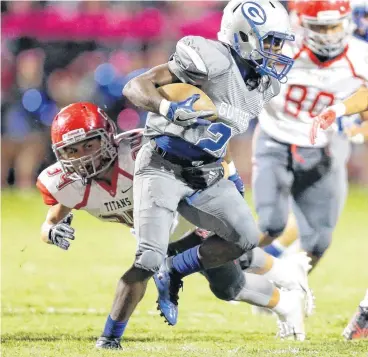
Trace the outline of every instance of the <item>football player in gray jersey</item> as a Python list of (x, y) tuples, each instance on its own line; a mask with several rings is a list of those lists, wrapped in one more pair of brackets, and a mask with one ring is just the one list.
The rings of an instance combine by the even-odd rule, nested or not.
[[(294, 40), (286, 10), (277, 0), (238, 1), (229, 2), (225, 9), (217, 42), (193, 36), (182, 38), (176, 46), (176, 51), (168, 63), (162, 64), (131, 80), (124, 89), (122, 94), (138, 107), (149, 112), (145, 133), (151, 140), (141, 148), (136, 161), (133, 189), (134, 199), (134, 222), (138, 243), (135, 262), (120, 280), (110, 316), (111, 331), (115, 331), (114, 335), (103, 337), (98, 343), (99, 347), (111, 344), (111, 339), (119, 340), (130, 316), (145, 293), (148, 280), (156, 273), (155, 281), (159, 291), (158, 307), (171, 325), (177, 322), (177, 300), (182, 278), (196, 272), (221, 266), (238, 258), (258, 245), (260, 233), (248, 206), (231, 181), (222, 178), (224, 171), (221, 162), (231, 137), (246, 132), (250, 120), (258, 115), (265, 104), (279, 93), (280, 84), (292, 66), (293, 60), (281, 53), (284, 42)], [(190, 222), (215, 233), (201, 244), (166, 259), (170, 228), (176, 210)], [(184, 82), (200, 87), (211, 99), (217, 108), (218, 119), (212, 123), (206, 119), (215, 114), (210, 111), (194, 111), (193, 104), (200, 96), (194, 95), (181, 102), (171, 102), (163, 98), (158, 91), (157, 87), (176, 82)], [(265, 307), (285, 309), (289, 305), (291, 298), (272, 288), (268, 280), (259, 275), (260, 282), (247, 282), (247, 289), (243, 289), (249, 302)], [(304, 330), (299, 323), (299, 330), (294, 329), (291, 333), (304, 339)], [(246, 284), (244, 274), (239, 285), (242, 289)], [(249, 295), (249, 289), (256, 292)]]

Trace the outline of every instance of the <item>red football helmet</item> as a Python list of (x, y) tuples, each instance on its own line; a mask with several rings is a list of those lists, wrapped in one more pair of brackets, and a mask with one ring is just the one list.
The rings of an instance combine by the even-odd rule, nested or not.
[[(295, 10), (299, 16), (300, 22), (305, 30), (304, 42), (307, 47), (311, 49), (313, 53), (326, 57), (332, 58), (337, 56), (344, 51), (348, 41), (348, 35), (352, 33), (350, 0), (325, 0), (321, 1), (299, 0), (295, 0)], [(316, 31), (316, 27), (339, 25), (343, 25), (341, 31), (333, 31), (333, 33), (325, 33), (325, 31)]]
[[(74, 103), (63, 108), (55, 117), (52, 123), (51, 130), (52, 148), (65, 173), (72, 179), (81, 179), (85, 182), (89, 178), (95, 176), (108, 168), (113, 162), (117, 156), (117, 148), (115, 144), (114, 137), (116, 133), (116, 128), (115, 124), (102, 109), (91, 103), (85, 102)], [(86, 155), (79, 158), (69, 158), (65, 150), (69, 146), (94, 138), (100, 139), (100, 148), (90, 155)]]

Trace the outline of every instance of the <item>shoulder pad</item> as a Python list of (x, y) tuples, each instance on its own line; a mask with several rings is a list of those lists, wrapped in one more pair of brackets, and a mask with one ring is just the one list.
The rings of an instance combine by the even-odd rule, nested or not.
[(351, 69), (354, 75), (355, 76), (361, 78), (365, 83), (363, 84), (368, 85), (368, 43), (362, 40), (355, 37), (352, 37), (349, 42), (349, 47), (346, 56), (350, 63)]
[(43, 197), (44, 203), (48, 205), (53, 205), (60, 203), (65, 206), (72, 208), (82, 200), (84, 192), (84, 187), (79, 179), (76, 181), (71, 179), (63, 172), (59, 163), (57, 162), (41, 172), (38, 178), (36, 186), (40, 191)]
[(114, 138), (118, 144), (119, 148), (118, 147), (119, 167), (120, 167), (133, 175), (134, 170), (134, 166), (137, 155), (140, 149), (148, 140), (143, 134), (144, 129), (135, 129), (118, 135)]
[(207, 78), (210, 79), (227, 71), (231, 65), (230, 54), (227, 48), (219, 42), (210, 40), (197, 36), (187, 36), (178, 41), (176, 48), (176, 52), (174, 55), (173, 60), (179, 66), (181, 70), (187, 72), (188, 75), (193, 75), (202, 80)]

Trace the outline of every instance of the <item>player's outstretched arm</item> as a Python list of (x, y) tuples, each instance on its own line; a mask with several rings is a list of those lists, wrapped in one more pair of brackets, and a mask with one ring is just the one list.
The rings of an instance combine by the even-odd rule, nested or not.
[(74, 240), (74, 229), (70, 227), (71, 222), (72, 218), (71, 209), (59, 203), (49, 208), (48, 212), (45, 220), (41, 228), (41, 238), (45, 243), (57, 245), (59, 247), (65, 250), (69, 248), (70, 243), (69, 243), (68, 239)]
[[(319, 115), (314, 118), (310, 132), (310, 140), (312, 144), (315, 144), (319, 128), (325, 130), (333, 124), (337, 118), (344, 116), (352, 115), (358, 113), (362, 113), (368, 110), (368, 88), (362, 86), (358, 91), (344, 101), (335, 105), (328, 107), (322, 111)], [(368, 120), (368, 115), (362, 115), (362, 120)]]
[[(364, 87), (362, 87), (355, 93), (344, 101), (343, 100), (343, 104), (345, 107), (345, 115), (350, 115), (358, 113), (361, 113), (368, 110), (368, 88)], [(368, 120), (368, 116), (365, 116), (361, 119), (365, 120)]]
[(179, 79), (169, 71), (168, 64), (163, 64), (158, 66), (157, 66), (139, 76), (135, 77), (127, 83), (123, 90), (123, 95), (132, 103), (141, 109), (159, 114), (160, 105), (163, 99), (164, 99), (158, 91), (157, 88), (164, 85), (172, 83), (179, 82)]

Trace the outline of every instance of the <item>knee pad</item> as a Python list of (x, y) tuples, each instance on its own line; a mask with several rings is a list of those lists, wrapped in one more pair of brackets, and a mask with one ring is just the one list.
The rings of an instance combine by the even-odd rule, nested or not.
[(161, 253), (156, 251), (150, 250), (145, 250), (145, 251), (137, 253), (136, 258), (134, 263), (134, 267), (151, 272), (153, 274), (152, 275), (158, 271), (160, 267), (164, 260), (164, 254)]
[(238, 259), (239, 261), (240, 266), (242, 270), (245, 270), (249, 268), (252, 262), (253, 258), (253, 251), (255, 250), (250, 250), (244, 254)]
[(322, 233), (316, 235), (312, 241), (310, 240), (301, 238), (301, 245), (304, 250), (319, 258), (323, 256), (325, 252), (329, 247), (331, 243), (332, 239), (332, 232), (329, 230), (324, 230), (320, 232)]
[(280, 216), (275, 219), (276, 217), (272, 217), (271, 212), (267, 215), (266, 209), (264, 212), (260, 212), (258, 215), (259, 218), (258, 223), (259, 228), (261, 232), (273, 238), (277, 238), (278, 237), (282, 234), (285, 229), (287, 222), (287, 220), (283, 220)]
[(243, 273), (241, 273), (236, 281), (233, 281), (228, 284), (224, 284), (224, 282), (219, 282), (219, 284), (213, 281), (210, 282), (210, 288), (213, 294), (219, 299), (226, 301), (230, 301), (235, 299), (239, 294), (242, 290), (245, 285), (245, 278)]
[(256, 247), (259, 243), (260, 233), (255, 223), (247, 221), (244, 221), (236, 225), (231, 235), (227, 240), (233, 243), (239, 249), (240, 253), (238, 257), (250, 250)]
[(331, 243), (332, 239), (332, 234), (325, 234), (327, 235), (322, 235), (318, 243), (315, 247), (314, 252), (313, 250), (313, 255), (320, 257), (324, 254), (329, 247)]

